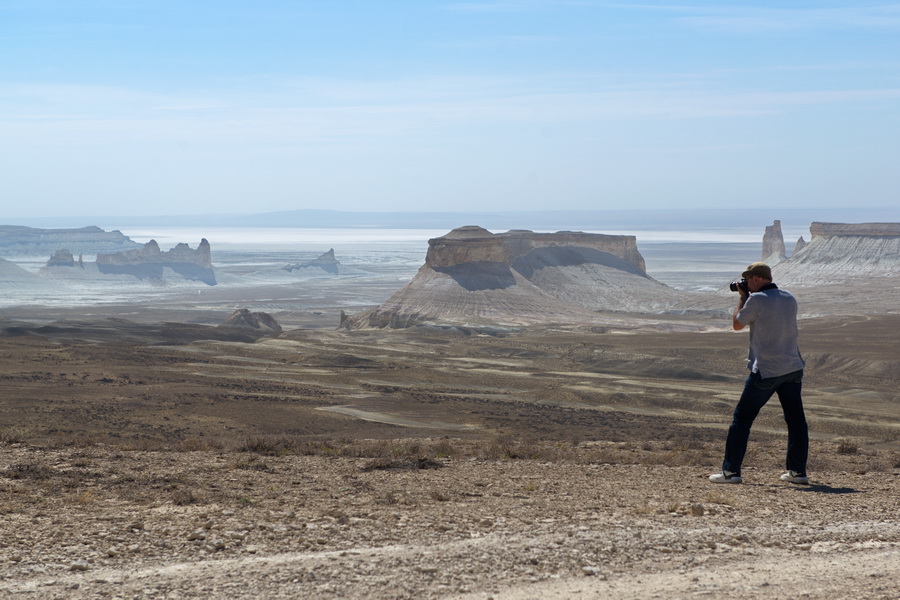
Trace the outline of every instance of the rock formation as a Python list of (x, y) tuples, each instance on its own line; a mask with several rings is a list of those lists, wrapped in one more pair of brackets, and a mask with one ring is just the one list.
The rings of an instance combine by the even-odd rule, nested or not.
[(795, 254), (805, 248), (807, 244), (803, 236), (800, 236), (795, 245), (793, 252)]
[(67, 249), (62, 249), (55, 252), (51, 258), (47, 261), (46, 266), (49, 267), (77, 267), (84, 269), (83, 256), (79, 256), (79, 259), (76, 261), (72, 253)]
[(781, 220), (775, 220), (772, 226), (766, 226), (762, 244), (762, 253), (761, 260), (772, 266), (786, 259), (786, 251), (781, 226)]
[(291, 273), (296, 270), (311, 269), (320, 269), (328, 273), (338, 275), (340, 270), (340, 263), (336, 259), (332, 248), (328, 252), (324, 253), (315, 259), (301, 263), (289, 264), (281, 268)]
[(113, 254), (98, 254), (96, 262), (101, 274), (127, 274), (142, 279), (162, 279), (167, 268), (189, 280), (199, 281), (212, 285), (216, 284), (215, 274), (212, 266), (210, 245), (204, 237), (196, 250), (192, 250), (186, 243), (180, 243), (170, 250), (163, 252), (155, 240), (151, 240), (141, 248)]
[(0, 255), (9, 256), (46, 256), (51, 255), (61, 248), (67, 248), (71, 253), (93, 255), (101, 252), (110, 253), (126, 251), (140, 247), (140, 245), (118, 231), (108, 232), (94, 226), (72, 229), (43, 229), (20, 226), (10, 226), (0, 225)]
[(259, 332), (282, 333), (282, 328), (274, 317), (264, 312), (252, 312), (248, 309), (242, 308), (233, 313), (222, 323), (217, 327), (231, 329), (250, 330)]
[(469, 226), (456, 229), (444, 236), (430, 240), (425, 262), (415, 277), (380, 307), (346, 318), (343, 327), (405, 327), (425, 323), (513, 325), (559, 322), (590, 322), (598, 311), (659, 311), (672, 304), (676, 292), (646, 275), (644, 260), (637, 248), (635, 237), (570, 232), (542, 233), (520, 230), (494, 234), (480, 227)]
[(894, 277), (900, 270), (900, 223), (867, 223), (853, 224), (813, 222), (810, 227), (811, 239), (801, 252), (795, 251), (791, 258), (777, 265), (773, 271), (778, 281), (806, 284), (822, 284), (851, 281), (856, 279)]

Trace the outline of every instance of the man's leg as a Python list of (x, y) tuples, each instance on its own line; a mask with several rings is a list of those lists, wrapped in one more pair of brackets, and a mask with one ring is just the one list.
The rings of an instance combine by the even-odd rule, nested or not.
[(787, 470), (806, 474), (809, 447), (808, 428), (801, 397), (803, 371), (798, 371), (793, 377), (779, 386), (777, 392), (783, 411), (788, 430), (788, 436), (786, 466)]
[(771, 381), (763, 380), (758, 373), (751, 373), (745, 383), (744, 389), (733, 414), (733, 419), (728, 431), (723, 468), (723, 472), (740, 473), (749, 438), (751, 427), (760, 410), (775, 392), (775, 387), (771, 385)]

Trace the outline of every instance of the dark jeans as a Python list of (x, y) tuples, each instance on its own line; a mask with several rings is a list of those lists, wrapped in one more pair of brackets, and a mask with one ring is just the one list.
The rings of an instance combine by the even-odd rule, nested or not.
[(774, 394), (778, 395), (788, 429), (786, 469), (798, 472), (805, 473), (809, 447), (808, 429), (801, 398), (803, 369), (795, 372), (776, 377), (763, 379), (759, 373), (753, 373), (747, 378), (743, 392), (733, 414), (733, 420), (728, 432), (723, 470), (736, 473), (740, 473), (748, 442), (751, 427), (760, 410)]

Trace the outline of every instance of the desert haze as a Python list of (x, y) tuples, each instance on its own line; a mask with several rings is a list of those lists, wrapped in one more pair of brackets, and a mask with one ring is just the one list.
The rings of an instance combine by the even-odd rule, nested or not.
[[(0, 277), (6, 295), (0, 308), (0, 596), (14, 598), (322, 598), (506, 600), (592, 598), (722, 598), (895, 599), (900, 571), (900, 359), (898, 287), (900, 224), (813, 223), (808, 238), (787, 252), (777, 220), (748, 255), (709, 275), (722, 286), (702, 292), (690, 271), (654, 272), (639, 237), (574, 233), (496, 232), (470, 225), (449, 231), (396, 259), (389, 250), (322, 248), (307, 252), (219, 251), (214, 237), (173, 246), (142, 244), (104, 230), (73, 229), (66, 246), (29, 246), (28, 238), (0, 237)], [(811, 429), (810, 486), (782, 483), (785, 429), (776, 401), (765, 408), (754, 426), (741, 486), (713, 486), (706, 477), (720, 468), (726, 430), (745, 375), (746, 332), (731, 332), (729, 279), (760, 257), (771, 261), (777, 282), (796, 294), (801, 306), (801, 348), (807, 363), (803, 397)], [(670, 255), (656, 264), (716, 262), (720, 252), (685, 244), (684, 262)]]

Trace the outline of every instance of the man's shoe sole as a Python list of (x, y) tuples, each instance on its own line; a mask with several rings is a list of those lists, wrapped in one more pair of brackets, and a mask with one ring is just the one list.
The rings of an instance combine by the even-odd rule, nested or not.
[(723, 477), (720, 475), (711, 475), (709, 478), (710, 482), (720, 484), (742, 484), (742, 478), (739, 476), (734, 476), (727, 478)]
[(794, 484), (803, 485), (808, 485), (809, 481), (808, 477), (799, 477), (785, 476), (786, 474), (779, 477), (782, 481)]

